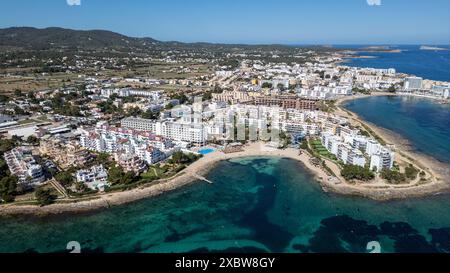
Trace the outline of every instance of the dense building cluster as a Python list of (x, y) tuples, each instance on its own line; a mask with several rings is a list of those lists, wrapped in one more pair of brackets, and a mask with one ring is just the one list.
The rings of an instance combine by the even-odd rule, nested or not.
[(4, 157), (11, 173), (16, 176), (19, 180), (19, 184), (26, 188), (31, 188), (40, 185), (45, 181), (45, 177), (42, 166), (36, 162), (34, 158), (30, 149), (26, 147), (17, 147), (5, 153)]
[[(255, 51), (240, 53), (217, 54), (205, 52), (175, 53), (169, 52), (164, 56), (136, 58), (135, 62), (148, 63), (157, 62), (166, 67), (150, 78), (150, 73), (135, 75), (108, 76), (103, 73), (80, 73), (75, 80), (67, 80), (62, 87), (37, 90), (28, 94), (17, 92), (11, 99), (0, 103), (0, 131), (6, 139), (14, 139), (19, 145), (3, 154), (11, 175), (18, 176), (19, 184), (30, 189), (57, 178), (65, 183), (64, 187), (77, 191), (71, 184), (74, 180), (92, 190), (104, 190), (111, 185), (109, 173), (112, 167), (119, 175), (131, 173), (137, 176), (147, 172), (159, 178), (154, 164), (167, 164), (172, 156), (181, 152), (198, 155), (200, 149), (210, 146), (229, 152), (240, 151), (244, 142), (251, 141), (263, 141), (275, 147), (297, 147), (307, 139), (322, 146), (338, 166), (356, 165), (377, 173), (394, 168), (395, 149), (382, 144), (373, 135), (352, 126), (350, 121), (336, 113), (334, 102), (339, 98), (361, 93), (368, 95), (374, 91), (386, 91), (444, 99), (449, 97), (450, 84), (397, 73), (395, 69), (356, 68), (343, 65), (343, 59), (353, 56), (342, 52), (321, 54), (312, 50), (295, 50), (290, 53), (290, 62), (283, 62), (287, 57), (276, 50), (265, 52)], [(78, 71), (85, 63), (77, 61), (77, 66), (68, 72)], [(185, 58), (177, 58), (181, 53)]]
[[(141, 131), (112, 127), (100, 123), (96, 127), (91, 130), (81, 129), (80, 142), (81, 146), (89, 150), (104, 153), (114, 154), (121, 164), (126, 166), (132, 162), (137, 165), (126, 168), (140, 170), (143, 161), (150, 165), (161, 161), (170, 156), (173, 152), (177, 150), (172, 140), (163, 137), (157, 136), (147, 131)], [(140, 160), (134, 160), (135, 156)]]

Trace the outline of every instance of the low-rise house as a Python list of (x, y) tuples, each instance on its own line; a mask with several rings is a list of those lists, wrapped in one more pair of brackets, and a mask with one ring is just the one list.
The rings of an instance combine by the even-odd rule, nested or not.
[(89, 189), (102, 191), (106, 190), (104, 189), (109, 186), (108, 180), (108, 174), (106, 170), (103, 166), (104, 165), (96, 165), (98, 166), (94, 166), (89, 169), (85, 169), (77, 171), (75, 175), (76, 177), (77, 182), (81, 183), (80, 182), (85, 184)]
[(4, 156), (6, 162), (12, 175), (17, 176), (19, 180), (18, 183), (26, 189), (33, 188), (42, 184), (46, 179), (43, 170), (42, 166), (38, 164), (33, 157), (31, 149), (27, 147), (17, 147), (5, 153)]
[(133, 172), (137, 174), (139, 174), (143, 172), (147, 169), (147, 166), (145, 162), (140, 158), (136, 155), (127, 154), (123, 153), (115, 153), (114, 156), (115, 161), (127, 172)]
[[(158, 136), (148, 132), (122, 128), (110, 127), (106, 125), (99, 125), (93, 130), (81, 130), (80, 145), (89, 150), (107, 153), (121, 153), (132, 157), (136, 156), (143, 161), (150, 165), (156, 163), (165, 159), (178, 149), (170, 139)], [(140, 169), (140, 166), (135, 166), (134, 169)]]
[(39, 150), (41, 154), (50, 158), (56, 162), (62, 169), (67, 169), (73, 166), (81, 166), (90, 161), (91, 157), (90, 153), (84, 148), (80, 146), (78, 142), (74, 141), (63, 141), (59, 139), (52, 138), (45, 141), (41, 141), (40, 145)]

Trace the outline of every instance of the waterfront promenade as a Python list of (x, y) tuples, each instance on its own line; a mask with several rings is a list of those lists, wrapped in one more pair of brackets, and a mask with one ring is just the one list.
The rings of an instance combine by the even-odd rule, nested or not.
[[(407, 185), (391, 185), (377, 181), (373, 183), (347, 183), (340, 175), (340, 168), (331, 161), (326, 161), (327, 165), (337, 176), (328, 174), (323, 167), (311, 164), (311, 156), (305, 152), (300, 153), (298, 149), (289, 148), (282, 150), (268, 147), (263, 143), (257, 142), (245, 146), (242, 152), (227, 154), (220, 151), (216, 151), (205, 156), (192, 164), (180, 173), (169, 179), (161, 180), (156, 184), (141, 187), (127, 191), (101, 194), (86, 200), (80, 199), (67, 199), (62, 202), (43, 207), (28, 205), (4, 205), (0, 207), (0, 214), (56, 214), (70, 212), (84, 212), (124, 204), (162, 194), (190, 184), (198, 180), (202, 177), (206, 179), (207, 174), (218, 162), (235, 158), (252, 157), (280, 157), (296, 160), (303, 164), (306, 170), (313, 173), (317, 181), (325, 191), (339, 194), (361, 196), (378, 200), (387, 200), (418, 196), (441, 192), (447, 189), (447, 184), (439, 180), (433, 180), (425, 184), (414, 183)], [(207, 181), (213, 187), (218, 181)]]

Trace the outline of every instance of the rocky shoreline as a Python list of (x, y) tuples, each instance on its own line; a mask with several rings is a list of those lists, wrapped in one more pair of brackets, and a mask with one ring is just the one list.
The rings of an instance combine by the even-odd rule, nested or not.
[(263, 143), (253, 143), (246, 146), (243, 152), (228, 154), (218, 151), (208, 155), (190, 165), (179, 174), (170, 179), (162, 180), (157, 184), (141, 187), (127, 191), (101, 194), (91, 200), (85, 201), (75, 201), (68, 203), (58, 203), (43, 207), (28, 205), (16, 205), (12, 204), (0, 206), (0, 215), (18, 215), (16, 214), (41, 216), (50, 215), (55, 215), (67, 213), (84, 213), (104, 209), (137, 201), (142, 199), (154, 197), (183, 187), (195, 182), (200, 183), (207, 183), (198, 179), (199, 176), (206, 175), (218, 162), (235, 158), (252, 157), (279, 157), (293, 159), (298, 161), (305, 166), (305, 169), (312, 172), (315, 176), (315, 178), (325, 191), (345, 195), (364, 197), (380, 201), (385, 201), (413, 197), (419, 197), (446, 192), (449, 188), (448, 183), (438, 180), (422, 185), (409, 186), (387, 185), (384, 187), (371, 186), (370, 183), (362, 185), (358, 184), (353, 185), (345, 182), (343, 178), (338, 174), (338, 177), (333, 180), (322, 168), (312, 165), (309, 160), (310, 156), (306, 153), (300, 153), (295, 149), (290, 149), (280, 150), (266, 147)]

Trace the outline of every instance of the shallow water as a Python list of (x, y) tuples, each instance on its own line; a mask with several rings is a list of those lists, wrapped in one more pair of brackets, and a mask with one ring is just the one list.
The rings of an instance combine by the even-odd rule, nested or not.
[(0, 219), (0, 252), (55, 252), (64, 251), (68, 241), (79, 241), (84, 252), (297, 252), (366, 252), (367, 243), (374, 240), (379, 241), (384, 252), (450, 251), (450, 198), (446, 196), (382, 203), (366, 199), (325, 194), (299, 162), (290, 159), (270, 158), (244, 158), (221, 162), (207, 176), (214, 184), (200, 182), (158, 197), (86, 215), (69, 215), (47, 218), (35, 218), (25, 217)]
[(362, 118), (376, 125), (390, 130), (406, 138), (417, 152), (423, 153), (433, 157), (442, 162), (450, 164), (450, 105), (443, 105), (434, 100), (422, 98), (401, 96), (376, 96), (346, 102), (344, 105), (345, 108), (357, 114)]
[(374, 56), (376, 58), (363, 58), (351, 59), (344, 65), (359, 67), (386, 68), (395, 68), (398, 72), (416, 75), (426, 79), (450, 82), (450, 50), (440, 51), (424, 50), (420, 50), (420, 46), (399, 46), (392, 49), (399, 49), (404, 50), (400, 53), (373, 52), (361, 53), (364, 55)]

